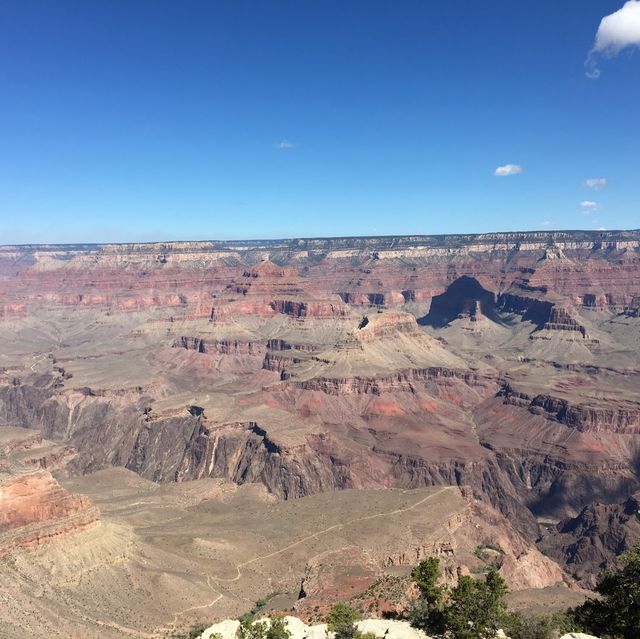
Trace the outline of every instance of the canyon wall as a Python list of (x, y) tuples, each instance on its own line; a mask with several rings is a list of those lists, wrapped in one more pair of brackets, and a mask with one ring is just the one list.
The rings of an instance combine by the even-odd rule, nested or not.
[(428, 485), (469, 485), (476, 496), (497, 508), (531, 539), (539, 535), (538, 519), (574, 517), (594, 501), (620, 503), (640, 488), (640, 355), (638, 305), (640, 298), (640, 231), (577, 231), (428, 237), (350, 238), (268, 241), (0, 247), (0, 422), (33, 430), (78, 452), (68, 467), (81, 474), (120, 465), (156, 482), (178, 482), (221, 476), (237, 483), (260, 482), (282, 500), (347, 488), (418, 487)]

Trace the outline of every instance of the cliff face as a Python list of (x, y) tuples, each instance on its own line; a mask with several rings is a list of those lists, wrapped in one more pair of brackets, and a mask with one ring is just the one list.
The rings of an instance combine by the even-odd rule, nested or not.
[(99, 524), (99, 514), (88, 498), (80, 495), (71, 495), (58, 484), (48, 472), (41, 471), (30, 474), (26, 474), (13, 479), (4, 481), (0, 486), (0, 556), (14, 549), (35, 547), (57, 538), (71, 535), (91, 528)]
[(640, 433), (640, 406), (634, 402), (630, 402), (627, 406), (622, 402), (616, 406), (591, 406), (580, 404), (572, 404), (568, 400), (542, 394), (532, 397), (525, 393), (515, 391), (510, 385), (506, 384), (501, 392), (505, 399), (505, 403), (526, 408), (530, 413), (543, 415), (548, 419), (553, 420), (580, 431), (607, 432), (636, 435)]
[(473, 322), (480, 321), (484, 316), (496, 314), (496, 293), (484, 289), (476, 279), (468, 276), (462, 276), (451, 284), (444, 293), (436, 296), (432, 299), (429, 314), (423, 319), (424, 323), (437, 327), (444, 327), (457, 319), (468, 318)]
[(573, 576), (587, 587), (594, 587), (600, 574), (607, 569), (620, 568), (620, 555), (631, 548), (640, 537), (640, 494), (635, 494), (619, 504), (603, 504), (595, 503), (584, 508), (577, 517), (564, 520), (546, 534), (538, 544), (542, 551), (557, 561)]
[(640, 231), (495, 234), (476, 236), (369, 238), (119, 245), (0, 247), (0, 422), (33, 430), (77, 451), (70, 468), (83, 475), (108, 466), (124, 466), (155, 482), (180, 482), (207, 477), (225, 477), (237, 483), (259, 482), (283, 499), (348, 488), (417, 487), (438, 484), (470, 485), (474, 494), (511, 518), (532, 539), (539, 534), (535, 516), (573, 517), (596, 498), (604, 503), (621, 502), (640, 488), (640, 350), (637, 309), (640, 298)]
[(0, 557), (15, 551), (36, 547), (48, 542), (68, 537), (97, 526), (100, 522), (98, 510), (86, 496), (69, 494), (53, 477), (49, 471), (43, 469), (47, 466), (55, 466), (58, 461), (66, 462), (73, 452), (64, 448), (46, 446), (40, 435), (31, 435), (26, 431), (20, 432), (15, 429), (6, 430), (0, 427)]
[(459, 277), (472, 277), (492, 292), (522, 293), (534, 297), (553, 290), (577, 305), (599, 309), (632, 307), (640, 295), (637, 277), (640, 232), (579, 232), (502, 233), (478, 235), (229, 242), (189, 242), (117, 245), (36, 245), (0, 247), (2, 309), (1, 318), (28, 316), (34, 305), (85, 307), (130, 312), (163, 308), (178, 316), (220, 318), (232, 312), (262, 315), (283, 314), (295, 317), (344, 317), (345, 305), (398, 306), (410, 301), (427, 301)]

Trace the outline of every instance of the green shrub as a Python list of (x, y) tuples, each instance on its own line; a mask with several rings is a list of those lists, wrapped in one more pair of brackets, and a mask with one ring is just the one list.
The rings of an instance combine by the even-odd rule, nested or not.
[(269, 627), (266, 633), (266, 639), (291, 639), (291, 632), (289, 631), (287, 622), (284, 618), (271, 616)]
[(504, 581), (493, 568), (487, 575), (486, 580), (482, 581), (466, 576), (461, 576), (456, 587), (451, 590), (449, 602), (444, 611), (445, 625), (448, 632), (456, 639), (494, 639), (498, 630), (504, 625), (507, 618), (507, 610), (505, 598), (508, 591)]
[(281, 593), (277, 592), (273, 592), (268, 595), (264, 597), (257, 600), (251, 610), (245, 613), (237, 619), (242, 623), (244, 621), (250, 621), (258, 615), (267, 605), (269, 601)]
[(507, 609), (505, 599), (507, 592), (506, 584), (494, 568), (489, 568), (485, 581), (466, 576), (461, 576), (456, 587), (450, 589), (439, 583), (441, 577), (438, 559), (433, 557), (421, 562), (412, 572), (412, 577), (420, 592), (420, 597), (409, 606), (408, 616), (412, 626), (421, 629), (428, 635), (445, 635), (454, 639), (495, 639), (496, 632), (503, 626), (507, 618)]
[(238, 639), (266, 639), (267, 633), (267, 622), (254, 622), (249, 619), (241, 619), (239, 628), (238, 629), (236, 635)]
[(444, 629), (444, 600), (447, 593), (447, 587), (439, 583), (441, 576), (439, 559), (435, 557), (430, 557), (420, 562), (412, 571), (411, 576), (420, 593), (420, 597), (409, 605), (408, 617), (412, 626), (424, 631), (427, 635), (441, 633)]
[(578, 630), (578, 629), (567, 614), (563, 613), (556, 613), (552, 615), (523, 615), (519, 613), (510, 613), (508, 622), (505, 625), (504, 629), (507, 635), (512, 639), (557, 639), (567, 633)]
[(355, 623), (360, 617), (357, 611), (346, 604), (339, 602), (333, 606), (326, 619), (328, 630), (335, 633), (335, 639), (357, 639), (361, 636), (356, 627)]
[(355, 625), (355, 622), (360, 619), (360, 615), (356, 610), (344, 603), (340, 602), (334, 605), (326, 617), (326, 621), (329, 631), (335, 632), (339, 626), (350, 625)]
[(577, 624), (583, 627), (585, 631), (606, 639), (637, 639), (640, 635), (640, 540), (638, 540), (632, 550), (623, 555), (623, 569), (617, 572), (608, 572), (599, 582), (595, 590), (600, 595), (600, 599), (590, 599), (574, 611), (574, 618)]

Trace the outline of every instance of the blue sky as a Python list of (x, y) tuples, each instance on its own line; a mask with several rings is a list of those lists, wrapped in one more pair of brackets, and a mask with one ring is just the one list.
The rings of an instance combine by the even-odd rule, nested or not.
[[(448, 0), (210, 0), (206, 1), (8, 0), (0, 1), (0, 243), (155, 240), (474, 232), (563, 228), (640, 228), (640, 52), (628, 11), (595, 38), (601, 19), (623, 8), (624, 0), (545, 0), (540, 2)], [(493, 172), (511, 163), (523, 172), (498, 178)], [(631, 27), (631, 40), (616, 40), (621, 25)], [(587, 188), (586, 179), (606, 178), (605, 187)]]

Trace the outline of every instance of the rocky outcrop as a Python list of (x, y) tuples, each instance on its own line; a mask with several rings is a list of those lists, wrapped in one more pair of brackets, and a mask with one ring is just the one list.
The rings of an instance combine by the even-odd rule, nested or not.
[(313, 352), (319, 349), (317, 345), (309, 344), (291, 343), (285, 340), (273, 338), (268, 340), (266, 345), (269, 350), (274, 351), (283, 351), (294, 350), (304, 352)]
[(22, 318), (27, 317), (27, 308), (26, 304), (22, 303), (0, 303), (0, 320), (6, 320), (11, 319)]
[(544, 323), (543, 328), (547, 330), (574, 331), (579, 333), (583, 338), (587, 337), (585, 327), (579, 324), (565, 309), (553, 307), (546, 322)]
[(203, 338), (186, 336), (182, 336), (173, 342), (172, 346), (175, 348), (184, 348), (188, 350), (194, 350), (200, 353), (212, 353), (226, 355), (263, 355), (265, 348), (264, 343), (238, 340), (206, 340)]
[(586, 329), (564, 308), (559, 308), (552, 302), (537, 298), (511, 294), (502, 294), (498, 299), (498, 306), (501, 312), (519, 314), (526, 321), (530, 321), (537, 326), (539, 330), (570, 331), (580, 334), (583, 339), (587, 337)]
[(486, 316), (495, 318), (496, 310), (496, 294), (483, 288), (474, 277), (462, 276), (451, 283), (445, 292), (432, 298), (429, 314), (422, 319), (423, 323), (436, 327), (443, 327), (458, 319), (467, 318), (473, 322), (479, 321)]
[(633, 298), (629, 304), (624, 308), (624, 314), (629, 317), (636, 318), (640, 317), (640, 296)]
[(99, 525), (99, 513), (87, 497), (80, 495), (71, 495), (59, 485), (49, 472), (43, 470), (0, 479), (0, 556), (19, 548), (29, 548), (41, 545), (51, 540), (68, 536)]
[(270, 303), (270, 307), (276, 312), (296, 318), (304, 317), (308, 315), (309, 306), (307, 303), (299, 301), (283, 300), (277, 300)]
[[(414, 628), (406, 621), (391, 619), (365, 619), (355, 623), (360, 633), (368, 633), (387, 639), (429, 639), (423, 631)], [(292, 639), (325, 639), (332, 636), (328, 633), (326, 624), (308, 625), (296, 617), (284, 616), (285, 620)], [(205, 630), (199, 639), (208, 639), (219, 636), (223, 639), (234, 639), (240, 625), (240, 621), (230, 619), (214, 624)], [(597, 639), (599, 638), (582, 633), (569, 633), (564, 635), (559, 639)], [(270, 619), (261, 620), (268, 624)]]
[[(357, 622), (356, 626), (361, 633), (368, 633), (388, 639), (429, 639), (424, 632), (411, 627), (408, 621), (403, 621), (388, 619), (366, 619)], [(325, 639), (333, 637), (333, 633), (327, 632), (327, 624), (308, 625), (296, 617), (284, 616), (285, 620), (292, 639)], [(199, 639), (209, 639), (218, 635), (223, 639), (234, 639), (240, 625), (240, 621), (232, 620), (226, 620), (211, 626), (205, 630)], [(262, 620), (267, 625), (271, 622), (266, 618)]]
[(362, 318), (354, 335), (359, 342), (368, 343), (396, 337), (400, 335), (411, 337), (417, 337), (423, 335), (413, 315), (398, 311), (388, 311), (388, 312), (366, 315)]
[(40, 433), (18, 428), (0, 427), (0, 558), (12, 552), (39, 546), (52, 541), (60, 540), (100, 525), (100, 514), (89, 498), (83, 495), (71, 494), (58, 483), (47, 469), (63, 466), (75, 455), (75, 450), (69, 446), (57, 446), (43, 439)]
[(262, 365), (263, 369), (277, 372), (282, 375), (281, 379), (287, 379), (286, 369), (292, 365), (300, 363), (302, 361), (300, 358), (292, 356), (284, 356), (284, 355), (267, 352), (264, 358)]
[[(353, 483), (347, 465), (341, 464), (338, 458), (329, 458), (309, 444), (292, 448), (285, 447), (271, 439), (265, 430), (254, 422), (222, 425), (211, 429), (199, 421), (194, 427), (184, 452), (175, 469), (175, 480), (180, 481), (205, 477), (225, 477), (239, 484), (261, 482), (273, 493), (285, 499), (300, 497), (320, 492), (351, 487)], [(139, 442), (136, 449), (139, 458), (145, 459), (146, 455), (141, 449), (143, 443)]]
[(338, 294), (344, 303), (354, 306), (365, 306), (381, 308), (399, 306), (405, 302), (411, 296), (415, 302), (415, 291), (412, 296), (409, 292), (400, 292), (391, 290), (384, 293), (376, 292), (365, 293), (352, 291), (346, 292), (339, 292)]
[(540, 540), (538, 545), (543, 552), (554, 559), (586, 587), (594, 587), (600, 574), (607, 569), (620, 567), (620, 557), (623, 552), (630, 550), (640, 537), (640, 492), (619, 504), (593, 504), (584, 508), (577, 517), (563, 520)]
[(486, 378), (471, 371), (450, 369), (439, 367), (420, 368), (396, 372), (392, 375), (368, 378), (363, 377), (341, 378), (330, 378), (316, 377), (310, 380), (300, 381), (293, 380), (287, 383), (296, 388), (312, 391), (319, 391), (329, 395), (380, 395), (386, 392), (414, 392), (414, 383), (436, 382), (442, 380), (455, 379), (469, 385), (489, 386), (494, 382), (490, 378)]
[(530, 321), (542, 329), (551, 316), (554, 306), (552, 302), (544, 300), (507, 293), (499, 296), (497, 302), (499, 309), (504, 313), (511, 313), (521, 315), (524, 321)]
[(612, 432), (622, 434), (640, 434), (640, 405), (630, 402), (616, 402), (621, 405), (592, 406), (583, 404), (573, 404), (566, 399), (540, 394), (532, 397), (526, 393), (513, 389), (509, 384), (505, 384), (499, 394), (504, 397), (504, 403), (527, 408), (531, 413), (541, 415), (582, 432)]

